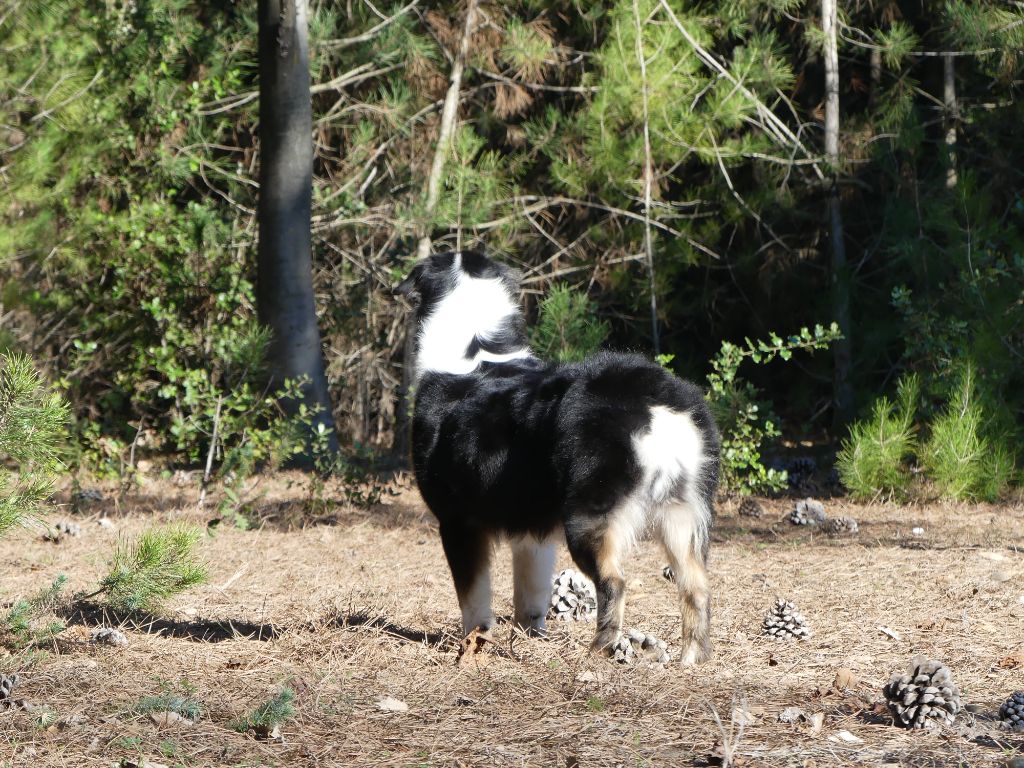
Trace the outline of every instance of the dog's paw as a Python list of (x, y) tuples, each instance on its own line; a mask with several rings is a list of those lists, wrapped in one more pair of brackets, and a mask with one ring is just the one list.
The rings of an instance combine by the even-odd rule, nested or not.
[(631, 664), (640, 661), (645, 661), (657, 664), (667, 664), (670, 660), (666, 642), (654, 636), (635, 629), (630, 629), (619, 636), (617, 640), (608, 647), (608, 654), (613, 661), (625, 664)]

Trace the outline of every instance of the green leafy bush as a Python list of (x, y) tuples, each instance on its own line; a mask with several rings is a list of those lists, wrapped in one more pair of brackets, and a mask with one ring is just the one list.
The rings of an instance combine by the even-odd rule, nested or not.
[(916, 448), (915, 422), (920, 386), (918, 378), (912, 374), (899, 382), (897, 400), (895, 404), (883, 396), (875, 401), (870, 417), (854, 423), (837, 456), (836, 466), (843, 484), (855, 498), (867, 499), (879, 496), (904, 497), (912, 477), (904, 461)]
[(68, 410), (61, 398), (46, 386), (28, 358), (19, 354), (0, 355), (0, 462), (11, 462), (16, 466), (15, 471), (0, 463), (0, 534), (39, 515), (52, 490), (52, 472), (59, 464), (56, 457), (59, 440), (67, 419)]
[(152, 528), (142, 532), (135, 540), (119, 542), (110, 563), (109, 573), (102, 580), (97, 594), (102, 593), (111, 607), (117, 610), (154, 612), (160, 609), (165, 600), (190, 588), (206, 582), (208, 576), (206, 568), (196, 557), (194, 550), (202, 534), (199, 528), (177, 525), (160, 528)]
[(818, 325), (812, 330), (803, 327), (798, 334), (783, 339), (775, 334), (770, 335), (768, 341), (746, 339), (743, 347), (726, 341), (712, 362), (712, 373), (708, 375), (709, 390), (707, 397), (721, 432), (721, 483), (724, 490), (744, 495), (781, 490), (786, 485), (787, 473), (767, 467), (763, 464), (761, 453), (764, 442), (780, 435), (773, 422), (762, 415), (757, 401), (758, 393), (753, 385), (737, 376), (739, 368), (745, 359), (757, 364), (765, 364), (777, 358), (788, 361), (795, 350), (822, 350), (842, 335), (834, 322), (828, 329)]
[(921, 464), (941, 495), (956, 499), (980, 500), (994, 501), (1007, 489), (1014, 475), (1015, 457), (1004, 440), (991, 433), (991, 417), (983, 406), (978, 391), (973, 368), (969, 364), (962, 372), (958, 384), (950, 394), (945, 408), (932, 422), (929, 438), (922, 447), (920, 454)]
[(566, 285), (554, 285), (540, 304), (538, 318), (532, 332), (532, 345), (542, 357), (560, 361), (579, 361), (598, 350), (608, 335), (609, 327), (607, 322), (596, 317), (596, 308), (585, 293), (577, 291)]

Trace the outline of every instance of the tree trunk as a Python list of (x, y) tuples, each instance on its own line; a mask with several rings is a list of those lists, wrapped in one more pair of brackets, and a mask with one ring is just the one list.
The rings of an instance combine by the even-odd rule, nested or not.
[(311, 248), (312, 146), (312, 123), (308, 49), (308, 13), (306, 0), (259, 0), (258, 23), (260, 174), (257, 296), (259, 320), (273, 331), (268, 357), (271, 387), (280, 387), (286, 379), (305, 379), (301, 400), (282, 403), (287, 413), (296, 413), (302, 404), (316, 412), (312, 424), (314, 433), (320, 425), (331, 430), (330, 449), (337, 449), (314, 300)]
[(840, 427), (849, 422), (853, 415), (852, 356), (850, 305), (850, 276), (844, 242), (841, 204), (837, 182), (839, 167), (839, 80), (837, 38), (837, 0), (822, 0), (822, 27), (825, 38), (824, 58), (825, 68), (825, 150), (832, 180), (829, 192), (828, 206), (831, 250), (830, 270), (831, 276), (831, 298), (834, 318), (844, 337), (833, 344), (834, 357), (833, 384), (834, 426)]
[(946, 127), (945, 142), (947, 149), (947, 160), (946, 187), (952, 189), (956, 187), (958, 178), (956, 153), (957, 133), (956, 123), (958, 110), (955, 80), (955, 60), (953, 54), (945, 53), (943, 57), (945, 123)]

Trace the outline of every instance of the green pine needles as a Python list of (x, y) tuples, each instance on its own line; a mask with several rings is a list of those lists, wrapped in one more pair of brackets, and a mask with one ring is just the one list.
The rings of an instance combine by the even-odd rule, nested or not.
[(295, 696), (293, 691), (287, 687), (282, 687), (275, 696), (254, 709), (246, 715), (230, 724), (233, 730), (243, 733), (253, 731), (257, 734), (265, 737), (271, 733), (286, 720), (294, 716), (295, 712), (293, 704)]
[(902, 378), (899, 383), (896, 403), (883, 396), (875, 401), (870, 417), (852, 424), (848, 438), (844, 441), (836, 460), (836, 466), (842, 481), (853, 497), (864, 499), (884, 496), (892, 498), (902, 498), (910, 485), (911, 475), (905, 460), (913, 454), (916, 444), (914, 423), (918, 398), (920, 394), (920, 382), (915, 375)]
[(543, 357), (560, 361), (579, 361), (598, 350), (608, 335), (610, 330), (607, 322), (596, 317), (596, 308), (585, 293), (577, 291), (565, 285), (553, 286), (540, 305), (538, 321), (533, 330), (531, 340), (534, 347)]
[(3, 645), (16, 648), (25, 648), (45, 644), (64, 631), (66, 625), (53, 617), (54, 610), (63, 598), (63, 590), (67, 580), (66, 576), (60, 575), (52, 584), (31, 597), (18, 600), (0, 620), (0, 635), (3, 639)]
[(954, 499), (994, 501), (1007, 489), (1013, 476), (1015, 459), (1005, 442), (988, 433), (989, 419), (978, 392), (973, 368), (968, 365), (961, 375), (959, 383), (950, 394), (945, 409), (932, 423), (930, 436), (920, 452), (920, 462), (941, 495)]
[(196, 558), (195, 549), (202, 532), (196, 527), (176, 525), (149, 529), (140, 534), (136, 540), (119, 542), (110, 564), (110, 572), (100, 583), (99, 593), (103, 593), (111, 607), (116, 610), (156, 612), (167, 599), (188, 589), (206, 582), (208, 577), (206, 566)]
[(22, 525), (40, 516), (44, 503), (51, 493), (52, 474), (58, 465), (57, 454), (58, 441), (67, 420), (68, 408), (60, 397), (48, 388), (28, 357), (20, 354), (2, 354), (0, 358), (0, 460), (7, 459), (16, 466), (15, 470), (0, 467), (0, 534), (18, 525)]
[(884, 396), (876, 401), (869, 417), (854, 424), (837, 457), (836, 466), (844, 485), (855, 498), (904, 498), (910, 490), (911, 476), (908, 463), (915, 455), (925, 477), (939, 496), (958, 500), (995, 501), (1007, 490), (1015, 475), (1015, 457), (1009, 447), (1009, 440), (993, 428), (994, 420), (979, 391), (974, 368), (968, 363), (948, 396), (945, 408), (931, 421), (927, 439), (921, 444), (917, 442), (915, 419), (921, 389), (919, 379), (913, 375), (901, 378), (895, 404)]

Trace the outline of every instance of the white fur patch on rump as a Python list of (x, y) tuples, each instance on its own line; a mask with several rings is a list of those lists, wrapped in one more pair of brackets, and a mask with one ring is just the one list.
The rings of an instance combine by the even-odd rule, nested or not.
[(697, 477), (705, 458), (701, 433), (688, 413), (681, 413), (664, 406), (655, 406), (650, 409), (651, 419), (648, 430), (634, 435), (633, 444), (637, 459), (645, 474), (640, 488), (646, 492), (651, 503), (658, 504), (667, 501), (682, 477), (691, 482)]

